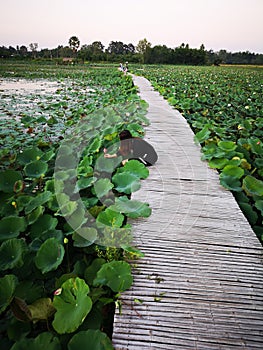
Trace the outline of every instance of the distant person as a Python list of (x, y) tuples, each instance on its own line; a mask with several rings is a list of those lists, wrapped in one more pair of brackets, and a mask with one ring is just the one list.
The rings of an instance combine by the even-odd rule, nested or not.
[(138, 160), (147, 166), (151, 166), (151, 165), (155, 164), (158, 159), (158, 156), (152, 145), (151, 145), (140, 137), (132, 137), (131, 133), (127, 130), (123, 130), (119, 135), (120, 141), (120, 147), (117, 153), (113, 154), (108, 154), (106, 149), (104, 149), (104, 158), (113, 158), (121, 155), (123, 159), (122, 163), (124, 164), (130, 159), (134, 159)]
[(120, 62), (118, 69), (119, 71), (123, 72), (124, 70), (123, 64), (121, 63)]
[(128, 62), (126, 61), (124, 66), (123, 69), (124, 73), (126, 74), (128, 71)]

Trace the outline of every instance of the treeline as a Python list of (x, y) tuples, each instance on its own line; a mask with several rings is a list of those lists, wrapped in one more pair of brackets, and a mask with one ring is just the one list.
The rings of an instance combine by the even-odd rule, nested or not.
[(44, 49), (38, 50), (38, 43), (33, 43), (28, 46), (22, 45), (15, 48), (11, 46), (7, 47), (3, 46), (0, 47), (0, 58), (5, 59), (33, 59), (56, 60), (62, 63), (64, 58), (80, 61), (99, 62), (103, 61), (112, 62), (122, 62), (127, 61), (136, 63), (159, 64), (205, 65), (233, 64), (246, 64), (263, 65), (263, 54), (252, 53), (248, 51), (244, 52), (237, 52), (233, 53), (222, 50), (215, 52), (211, 50), (207, 51), (202, 43), (199, 49), (194, 48), (190, 48), (188, 44), (182, 44), (175, 48), (170, 48), (164, 45), (160, 45), (152, 46), (146, 39), (140, 40), (136, 47), (132, 43), (126, 44), (120, 41), (111, 41), (106, 49), (100, 41), (96, 41), (91, 44), (81, 46), (78, 38), (74, 36), (69, 39), (69, 46), (64, 46), (60, 45), (54, 49)]

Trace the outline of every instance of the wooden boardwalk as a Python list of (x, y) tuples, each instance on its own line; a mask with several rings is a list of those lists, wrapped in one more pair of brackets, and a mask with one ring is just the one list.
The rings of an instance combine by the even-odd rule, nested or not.
[(231, 193), (220, 186), (217, 172), (209, 168), (206, 163), (200, 160), (200, 147), (193, 142), (193, 134), (184, 118), (175, 110), (153, 89), (148, 81), (141, 77), (134, 77), (135, 84), (139, 87), (141, 97), (149, 103), (148, 116), (152, 123), (147, 129), (146, 139), (154, 146), (159, 156), (158, 164), (150, 169), (150, 177), (143, 182), (142, 189), (134, 194), (134, 198), (149, 202), (153, 210), (151, 218), (133, 221), (135, 244), (145, 253), (145, 257), (137, 261), (134, 270), (134, 283), (131, 289), (122, 294), (122, 316), (116, 311), (114, 323), (113, 343), (116, 350), (171, 349), (198, 349), (202, 350), (225, 349), (263, 349), (263, 252), (262, 247), (239, 208)]

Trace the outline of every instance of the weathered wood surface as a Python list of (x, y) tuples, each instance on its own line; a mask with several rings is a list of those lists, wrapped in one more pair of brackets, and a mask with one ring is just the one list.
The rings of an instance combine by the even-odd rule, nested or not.
[(134, 77), (135, 84), (140, 87), (140, 96), (149, 103), (148, 116), (152, 123), (147, 129), (146, 139), (154, 146), (159, 156), (158, 164), (150, 169), (150, 177), (144, 181), (141, 189), (133, 197), (150, 203), (152, 210), (152, 217), (133, 222), (135, 244), (145, 253), (145, 257), (137, 261), (134, 270), (134, 283), (131, 289), (122, 295), (123, 306), (121, 315), (116, 311), (114, 324), (113, 343), (116, 350), (171, 349), (198, 349), (202, 350), (225, 349), (263, 349), (263, 276), (262, 247), (239, 208), (231, 193), (220, 186), (217, 172), (208, 168), (207, 163), (200, 161), (200, 147), (193, 142), (193, 134), (184, 118), (165, 101), (158, 93), (154, 92), (148, 81), (141, 77)]

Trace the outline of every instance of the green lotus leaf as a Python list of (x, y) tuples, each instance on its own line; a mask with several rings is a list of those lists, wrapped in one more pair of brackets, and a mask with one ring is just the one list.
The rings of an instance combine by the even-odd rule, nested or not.
[(42, 244), (36, 255), (35, 260), (35, 265), (36, 265), (38, 269), (40, 269), (43, 274), (48, 272), (54, 270), (62, 263), (64, 255), (64, 247), (58, 242), (56, 238), (49, 238)]
[(84, 280), (77, 277), (78, 278), (71, 278), (62, 284), (62, 289), (61, 294), (54, 297), (53, 304), (57, 311), (55, 314), (54, 320), (52, 324), (55, 330), (60, 334), (69, 333), (73, 332), (81, 325), (88, 314), (91, 310), (92, 306), (92, 302), (91, 298), (87, 295), (89, 292), (89, 287)]
[(29, 304), (42, 297), (43, 293), (43, 283), (38, 281), (34, 281), (33, 279), (31, 280), (24, 280), (20, 282), (17, 286), (15, 290), (15, 296), (21, 299), (26, 301), (28, 305)]
[(81, 177), (77, 182), (77, 189), (78, 191), (89, 187), (93, 185), (96, 179), (97, 178), (91, 177)]
[(224, 158), (215, 158), (209, 161), (209, 166), (212, 168), (220, 169), (224, 168), (224, 167), (228, 162), (228, 160)]
[(114, 183), (115, 187), (115, 188), (118, 192), (123, 193), (129, 194), (136, 191), (140, 189), (141, 185), (140, 183), (140, 179), (136, 176), (132, 174), (128, 173), (122, 173), (118, 174), (117, 172), (112, 178), (112, 182)]
[(129, 130), (133, 137), (141, 137), (143, 136), (145, 132), (144, 133), (144, 128), (140, 125), (137, 123), (131, 123), (127, 125), (126, 129)]
[(4, 218), (0, 220), (0, 241), (1, 241), (12, 238), (18, 237), (20, 232), (24, 232), (26, 228), (26, 222), (24, 218), (25, 217), (10, 216)]
[(94, 187), (95, 193), (99, 199), (100, 198), (103, 197), (109, 193), (109, 192), (114, 186), (109, 179), (105, 178), (105, 179), (102, 178), (100, 179), (94, 183)]
[(55, 156), (55, 153), (53, 149), (51, 149), (51, 150), (44, 153), (45, 154), (41, 156), (41, 160), (44, 161), (48, 162), (49, 161)]
[(38, 160), (42, 157), (43, 153), (40, 149), (36, 147), (31, 147), (33, 148), (25, 149), (23, 152), (18, 154), (17, 158), (18, 162), (24, 165)]
[(250, 175), (248, 175), (244, 178), (243, 183), (243, 188), (248, 195), (254, 196), (263, 196), (263, 181), (259, 180), (254, 177)]
[(87, 247), (91, 245), (96, 241), (97, 237), (98, 236), (97, 231), (95, 228), (87, 227), (81, 227), (83, 228), (78, 228), (77, 232), (74, 232), (72, 237), (74, 241), (74, 246), (77, 247)]
[(0, 278), (0, 314), (8, 307), (11, 302), (14, 295), (15, 290), (18, 283), (17, 277), (14, 275), (5, 275), (4, 277)]
[(6, 193), (13, 192), (15, 191), (15, 187), (16, 183), (23, 180), (23, 178), (20, 172), (12, 170), (6, 170), (0, 172), (0, 191), (2, 191)]
[(74, 335), (71, 339), (68, 344), (68, 350), (78, 350), (82, 349), (89, 350), (114, 350), (114, 349), (110, 340), (107, 335), (99, 330), (96, 330), (90, 329), (86, 331), (81, 331)]
[(218, 143), (218, 147), (224, 151), (229, 152), (234, 151), (237, 147), (236, 143), (232, 141), (219, 141)]
[(83, 226), (87, 221), (88, 220), (86, 216), (86, 210), (84, 207), (84, 206), (78, 204), (76, 209), (72, 214), (71, 216), (67, 217), (67, 221), (70, 226), (75, 230), (76, 230)]
[(258, 200), (255, 202), (255, 206), (259, 211), (260, 209), (262, 216), (263, 214), (263, 199), (262, 200)]
[(205, 125), (202, 130), (196, 133), (195, 138), (194, 136), (195, 141), (198, 141), (199, 143), (203, 143), (204, 141), (208, 139), (211, 133), (210, 129), (209, 131), (210, 125)]
[(26, 214), (30, 213), (32, 211), (38, 207), (44, 204), (50, 200), (52, 196), (52, 193), (48, 191), (46, 191), (42, 193), (37, 195), (36, 197), (33, 197), (27, 205), (25, 211)]
[(30, 230), (30, 235), (31, 239), (37, 238), (45, 232), (50, 230), (55, 229), (56, 225), (58, 224), (58, 220), (50, 215), (48, 214), (46, 214), (39, 217), (36, 222), (33, 223)]
[(2, 243), (2, 244), (0, 248), (0, 270), (4, 270), (11, 269), (16, 267), (18, 268), (22, 266), (24, 262), (23, 260), (23, 256), (26, 251), (26, 244), (23, 239), (12, 238)]
[(248, 203), (238, 203), (242, 211), (248, 220), (251, 225), (254, 225), (257, 221), (258, 217), (257, 213), (253, 210), (252, 206)]
[(255, 162), (256, 167), (257, 167), (261, 169), (263, 169), (263, 158), (257, 158), (256, 157)]
[(220, 176), (220, 183), (221, 185), (229, 190), (240, 192), (241, 190), (242, 192), (241, 183), (237, 178), (227, 175), (226, 175), (223, 173), (221, 173)]
[(94, 280), (96, 276), (98, 271), (101, 269), (102, 265), (106, 263), (106, 260), (102, 258), (97, 258), (93, 260), (90, 266), (87, 267), (84, 274), (85, 280), (86, 280), (88, 284), (92, 285)]
[(124, 219), (124, 216), (121, 214), (108, 208), (104, 211), (100, 212), (96, 220), (99, 227), (101, 226), (103, 227), (104, 225), (113, 227), (117, 228), (121, 227)]
[(26, 218), (29, 225), (34, 223), (43, 213), (44, 211), (44, 207), (42, 206), (40, 206), (38, 207), (29, 213)]
[(113, 158), (104, 158), (103, 154), (102, 156), (100, 156), (96, 162), (96, 170), (99, 172), (113, 173), (113, 172), (120, 164), (122, 160), (122, 158), (121, 157)]
[(60, 340), (56, 337), (50, 332), (45, 332), (40, 334), (35, 338), (23, 338), (15, 343), (10, 350), (38, 350), (42, 349), (53, 350), (61, 350)]
[(226, 165), (222, 171), (223, 174), (227, 176), (231, 176), (237, 179), (240, 179), (244, 174), (244, 169), (241, 168), (237, 166), (231, 165)]
[(115, 204), (109, 207), (109, 209), (114, 211), (123, 213), (129, 217), (132, 218), (145, 217), (149, 217), (151, 214), (151, 208), (149, 208), (149, 204), (145, 203), (135, 200), (130, 200), (125, 196), (121, 196), (123, 197), (116, 197)]
[(101, 146), (102, 141), (100, 141), (102, 140), (98, 137), (94, 139), (90, 144), (87, 149), (87, 153), (89, 154), (93, 154), (99, 152), (99, 150)]
[(125, 245), (121, 245), (121, 247), (123, 250), (131, 255), (136, 258), (142, 258), (146, 255), (143, 253), (138, 249), (134, 247)]
[[(92, 158), (94, 157), (90, 156), (84, 156), (82, 160), (80, 162), (78, 166), (78, 168), (88, 169), (87, 168), (89, 169), (87, 170), (93, 170), (93, 168), (89, 166), (92, 164)], [(90, 167), (91, 169), (88, 168)]]
[(94, 286), (101, 285), (105, 285), (112, 289), (112, 291), (117, 292), (122, 292), (130, 288), (133, 282), (133, 278), (131, 272), (131, 267), (127, 262), (123, 261), (112, 261), (104, 264), (98, 272), (93, 284)]
[(144, 164), (137, 160), (129, 160), (124, 166), (119, 168), (117, 171), (117, 173), (128, 173), (136, 176), (141, 179), (146, 179), (149, 175), (149, 171), (145, 166)]
[(258, 139), (250, 139), (248, 140), (249, 144), (251, 147), (252, 152), (257, 155), (263, 156), (263, 147), (262, 142), (261, 140), (257, 138)]
[(64, 193), (57, 193), (56, 196), (60, 209), (61, 215), (65, 216), (66, 217), (71, 216), (74, 212), (77, 209), (78, 205), (76, 201), (70, 201), (70, 198)]
[(42, 176), (46, 173), (48, 169), (48, 165), (47, 163), (40, 160), (35, 160), (37, 161), (32, 161), (32, 162), (27, 164), (24, 169), (26, 175), (31, 178), (38, 178)]

